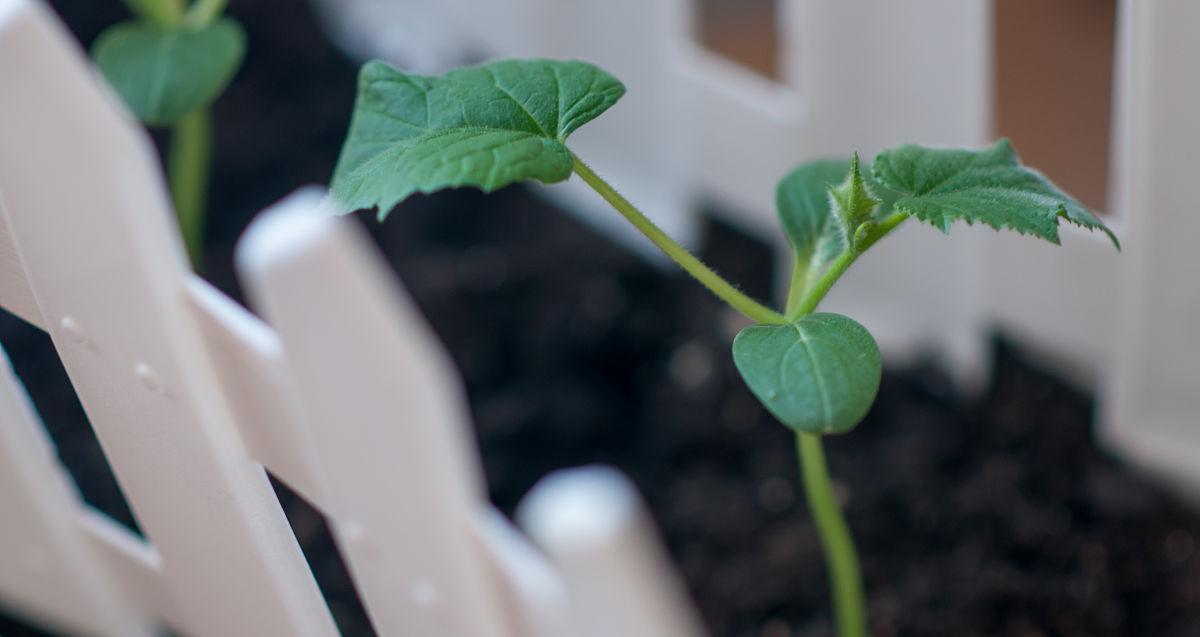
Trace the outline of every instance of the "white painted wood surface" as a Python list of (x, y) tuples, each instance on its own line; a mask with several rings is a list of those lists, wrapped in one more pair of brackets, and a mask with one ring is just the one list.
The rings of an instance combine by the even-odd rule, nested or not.
[(690, 637), (704, 634), (699, 622), (685, 599), (682, 583), (670, 571), (660, 547), (654, 541), (648, 515), (629, 480), (616, 471), (600, 466), (558, 472), (543, 479), (524, 499), (518, 514), (523, 527), (548, 553), (561, 570), (568, 592), (574, 629), (570, 634), (582, 637)]
[(1195, 244), (1200, 235), (1200, 215), (1196, 215), (1194, 163), (1195, 149), (1200, 146), (1200, 78), (1195, 69), (1200, 50), (1194, 27), (1200, 23), (1200, 3), (1179, 0), (1152, 2), (1122, 1), (1122, 41), (1128, 48), (1122, 71), (1123, 98), (1119, 102), (1119, 145), (1125, 152), (1117, 167), (1121, 185), (1117, 194), (1125, 219), (1126, 251), (1108, 310), (1113, 310), (1111, 337), (1116, 347), (1109, 360), (1113, 372), (1106, 380), (1103, 406), (1103, 432), (1112, 445), (1153, 471), (1171, 478), (1192, 497), (1200, 497), (1200, 259)]
[[(37, 624), (82, 635), (134, 637), (157, 634), (160, 624), (181, 635), (279, 637), (336, 635), (336, 629), (269, 484), (264, 466), (325, 513), (377, 633), (405, 637), (560, 637), (580, 621), (562, 570), (489, 505), (460, 387), (447, 356), (355, 226), (331, 217), (318, 190), (300, 192), (257, 220), (237, 252), (240, 271), (270, 326), (188, 271), (155, 157), (145, 134), (98, 79), (86, 58), (43, 4), (34, 0), (0, 0), (0, 224), (0, 306), (48, 331), (147, 541), (80, 502), (19, 382), (0, 360), (0, 512), (0, 606)], [(679, 634), (650, 624), (652, 634)]]
[(162, 559), (163, 583), (184, 632), (218, 635), (291, 635), (316, 637), (335, 634), (334, 626), (261, 466), (246, 454), (209, 361), (194, 317), (186, 301), (190, 275), (153, 149), (144, 133), (95, 74), (85, 54), (44, 5), (24, 0), (0, 2), (0, 73), (5, 86), (0, 124), (0, 182), (6, 223), (44, 326), (50, 335), (134, 513)]
[(308, 443), (321, 487), (320, 503), (376, 627), (389, 634), (499, 636), (507, 633), (473, 536), (474, 514), (485, 506), (486, 494), (477, 459), (469, 444), (463, 401), (448, 360), (408, 301), (400, 296), (365, 237), (320, 205), (324, 193), (311, 191), (298, 194), (254, 222), (239, 248), (238, 263), (252, 300), (281, 337), (301, 416), (292, 434)]
[[(134, 637), (151, 635), (148, 616), (111, 586), (102, 558), (93, 549), (84, 531), (84, 506), (69, 475), (58, 463), (53, 445), (4, 355), (0, 351), (0, 502), (6, 513), (0, 521), (0, 607), (14, 607), (39, 619), (45, 625), (80, 635), (127, 635)], [(121, 529), (115, 529), (114, 534), (128, 533)]]

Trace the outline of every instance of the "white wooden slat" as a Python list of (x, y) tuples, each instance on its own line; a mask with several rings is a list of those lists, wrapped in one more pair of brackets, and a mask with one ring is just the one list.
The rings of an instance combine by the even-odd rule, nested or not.
[(188, 290), (188, 300), (195, 314), (211, 360), (226, 396), (235, 422), (251, 456), (311, 502), (319, 506), (324, 499), (313, 471), (313, 462), (296, 412), (297, 402), (287, 381), (283, 350), (277, 335), (262, 321), (199, 277), (192, 277)]
[(572, 614), (573, 634), (582, 637), (697, 637), (705, 633), (687, 599), (681, 582), (676, 579), (633, 485), (620, 473), (608, 467), (587, 467), (554, 473), (540, 481), (523, 500), (517, 514), (522, 527), (550, 555), (566, 582)]
[[(1096, 386), (1106, 366), (1112, 363), (1112, 345), (1119, 332), (1119, 288), (1127, 255), (1117, 252), (1106, 235), (1064, 223), (1060, 230), (1062, 244), (1058, 246), (1013, 233), (991, 233), (981, 245), (981, 254), (988, 263), (981, 288), (988, 292), (979, 298), (984, 311), (993, 323), (1060, 363), (1058, 367), (1083, 386)], [(1126, 236), (1125, 224), (1118, 220), (1105, 219), (1119, 236)]]
[(366, 238), (347, 220), (334, 220), (315, 190), (293, 196), (255, 221), (238, 247), (237, 266), (253, 304), (281, 337), (324, 495), (324, 509), (374, 626), (383, 635), (465, 637), (503, 636), (508, 632), (474, 533), (475, 517), (486, 502), (478, 458), (471, 447), (464, 399), (450, 363), (414, 308), (387, 274)]
[(1192, 497), (1200, 496), (1200, 429), (1196, 428), (1200, 382), (1200, 360), (1196, 326), (1200, 326), (1200, 290), (1195, 240), (1200, 234), (1200, 217), (1195, 212), (1193, 153), (1200, 141), (1195, 115), (1200, 106), (1200, 76), (1194, 71), (1200, 43), (1195, 36), (1195, 25), (1200, 23), (1200, 4), (1181, 0), (1147, 3), (1126, 1), (1120, 5), (1120, 43), (1124, 48), (1118, 114), (1118, 148), (1125, 152), (1118, 164), (1119, 206), (1125, 225), (1120, 294), (1113, 297), (1118, 326), (1114, 341), (1113, 371), (1106, 380), (1102, 410), (1103, 433), (1111, 445), (1153, 471), (1170, 476)]
[(498, 597), (504, 610), (510, 633), (516, 637), (558, 637), (571, 634), (574, 626), (569, 613), (567, 593), (562, 578), (543, 553), (539, 550), (501, 513), (493, 507), (487, 507), (477, 519), (477, 529), (483, 555), (490, 563)]
[(52, 339), (134, 513), (163, 558), (163, 583), (179, 612), (180, 632), (204, 635), (287, 635), (321, 637), (336, 634), (334, 625), (261, 467), (247, 456), (229, 416), (186, 299), (186, 262), (150, 141), (100, 81), (83, 52), (43, 4), (29, 0), (0, 0), (0, 73), (5, 85), (0, 111), (0, 179), (8, 227)]
[[(0, 306), (31, 324), (44, 329), (41, 316), (32, 293), (27, 282), (23, 266), (17, 253), (4, 218), (0, 214)], [(0, 189), (0, 208), (3, 208), (3, 193)]]
[(104, 586), (119, 591), (121, 596), (145, 615), (156, 618), (170, 625), (184, 625), (178, 610), (167, 589), (163, 584), (162, 561), (156, 549), (104, 514), (84, 505), (77, 519), (80, 530), (87, 540), (103, 571)]
[(0, 512), (0, 604), (47, 626), (75, 634), (109, 637), (150, 637), (149, 624), (133, 605), (115, 593), (105, 580), (103, 568), (76, 523), (84, 508), (69, 476), (59, 464), (52, 444), (10, 367), (7, 357), (0, 349)]

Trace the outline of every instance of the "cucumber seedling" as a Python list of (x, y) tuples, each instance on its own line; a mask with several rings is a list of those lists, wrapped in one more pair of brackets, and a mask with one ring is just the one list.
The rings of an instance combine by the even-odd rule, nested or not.
[(625, 89), (619, 81), (591, 64), (574, 61), (510, 60), (455, 70), (437, 78), (402, 73), (377, 60), (362, 67), (353, 119), (332, 180), (332, 196), (343, 211), (376, 207), (381, 220), (408, 195), (467, 185), (489, 192), (518, 181), (561, 182), (576, 174), (675, 262), (727, 304), (753, 321), (732, 342), (733, 361), (749, 388), (771, 414), (795, 432), (806, 494), (827, 558), (839, 635), (846, 637), (866, 635), (867, 625), (859, 567), (852, 538), (833, 494), (822, 446), (822, 436), (848, 432), (862, 420), (875, 398), (881, 378), (880, 352), (870, 332), (848, 316), (815, 312), (823, 298), (856, 259), (911, 217), (947, 232), (955, 219), (1013, 230), (1058, 243), (1059, 220), (1106, 232), (1119, 250), (1117, 239), (1095, 216), (1037, 172), (1023, 166), (1007, 140), (982, 150), (933, 149), (907, 144), (877, 155), (868, 173), (857, 158), (801, 164), (778, 184), (777, 213), (795, 256), (787, 303), (780, 311), (749, 298), (664, 233), (566, 146), (568, 135), (618, 102)]
[(171, 139), (167, 167), (170, 190), (184, 240), (194, 266), (198, 266), (202, 255), (205, 200), (211, 160), (212, 128), (209, 106), (224, 90), (240, 66), (245, 53), (245, 36), (242, 28), (235, 20), (221, 16), (227, 0), (194, 0), (190, 6), (185, 6), (185, 0), (124, 0), (137, 19), (110, 26), (98, 37), (93, 46), (92, 54), (97, 66), (131, 111), (146, 125), (152, 127), (171, 127)]

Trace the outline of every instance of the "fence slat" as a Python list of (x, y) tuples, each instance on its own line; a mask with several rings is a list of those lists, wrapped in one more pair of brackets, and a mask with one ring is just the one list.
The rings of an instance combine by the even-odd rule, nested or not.
[(180, 613), (178, 630), (187, 634), (322, 637), (337, 634), (331, 618), (261, 467), (247, 456), (231, 420), (186, 300), (186, 262), (150, 141), (100, 80), (83, 53), (45, 5), (29, 0), (0, 0), (0, 77), (5, 78), (0, 113), (0, 177), (7, 223), (44, 322), (135, 515), (163, 559), (163, 585)]
[(557, 570), (539, 550), (501, 513), (493, 507), (488, 507), (478, 519), (477, 529), (483, 552), (489, 560), (497, 586), (497, 592), (504, 608), (513, 635), (517, 637), (559, 637), (572, 634), (567, 594), (563, 580)]
[(1197, 262), (1194, 241), (1200, 233), (1200, 219), (1194, 211), (1193, 174), (1194, 149), (1200, 140), (1194, 115), (1200, 107), (1200, 78), (1194, 67), (1200, 48), (1194, 29), (1200, 18), (1200, 4), (1189, 2), (1124, 2), (1118, 7), (1121, 18), (1120, 44), (1125, 54), (1119, 87), (1123, 97), (1118, 103), (1119, 209), (1125, 217), (1122, 294), (1113, 300), (1119, 322), (1110, 362), (1116, 363), (1106, 381), (1103, 406), (1104, 436), (1131, 459), (1173, 479), (1193, 497), (1200, 493), (1200, 435), (1196, 427), (1200, 373), (1196, 329), (1200, 322), (1200, 287), (1196, 282)]
[(19, 613), (74, 634), (110, 637), (150, 637), (148, 625), (129, 603), (115, 595), (102, 576), (102, 568), (75, 522), (83, 506), (71, 480), (58, 463), (52, 444), (10, 367), (6, 354), (0, 349), (0, 508), (5, 514), (0, 520), (0, 601)]
[(319, 505), (324, 499), (313, 471), (313, 461), (302, 429), (297, 426), (296, 401), (287, 382), (283, 350), (277, 335), (258, 318), (198, 277), (193, 277), (188, 288), (188, 299), (194, 311), (218, 377), (228, 399), (234, 420), (252, 457), (308, 500)]
[(582, 637), (695, 637), (705, 634), (686, 597), (681, 582), (677, 581), (664, 555), (633, 485), (617, 471), (603, 467), (587, 467), (553, 473), (537, 484), (522, 502), (518, 514), (522, 527), (547, 551), (565, 578), (571, 603), (573, 634)]
[[(33, 325), (45, 329), (41, 322), (41, 316), (30, 288), (21, 262), (8, 229), (6, 220), (0, 214), (0, 306)], [(3, 208), (3, 193), (0, 189), (0, 208)]]
[(171, 625), (184, 625), (178, 610), (168, 592), (162, 585), (162, 558), (155, 549), (130, 531), (104, 514), (84, 505), (79, 513), (77, 522), (103, 569), (104, 587), (118, 589), (124, 598), (145, 614), (151, 615)]
[(386, 635), (481, 637), (509, 635), (474, 533), (475, 517), (486, 501), (478, 460), (469, 443), (465, 402), (447, 357), (373, 252), (373, 246), (347, 221), (335, 221), (320, 204), (324, 194), (311, 190), (292, 197), (254, 222), (236, 251), (238, 268), (253, 303), (281, 337), (303, 416), (302, 425), (311, 444), (325, 498), (324, 511), (377, 630)]

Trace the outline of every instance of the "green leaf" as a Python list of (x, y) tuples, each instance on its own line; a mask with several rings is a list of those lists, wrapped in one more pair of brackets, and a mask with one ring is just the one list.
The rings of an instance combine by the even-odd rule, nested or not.
[(509, 60), (452, 71), (440, 77), (407, 75), (379, 61), (368, 62), (360, 72), (358, 93), (351, 125), (333, 177), (332, 190), (336, 201), (349, 210), (378, 206), (381, 219), (396, 204), (417, 191), (426, 193), (449, 187), (473, 186), (489, 192), (514, 182), (533, 179), (549, 184), (567, 179), (572, 171), (572, 157), (564, 142), (571, 133), (609, 108), (625, 93), (623, 84), (593, 65), (577, 61)]
[(844, 233), (831, 212), (828, 188), (845, 178), (849, 169), (849, 162), (842, 160), (823, 160), (801, 165), (782, 179), (777, 186), (776, 197), (777, 212), (782, 226), (798, 258), (802, 261), (810, 261), (818, 269), (834, 259), (846, 246)]
[(126, 22), (111, 27), (101, 34), (93, 48), (93, 57), (102, 72), (134, 114), (147, 125), (166, 126), (209, 104), (219, 96), (240, 66), (245, 50), (245, 35), (239, 24), (227, 17), (202, 27), (165, 27), (143, 22)]
[(982, 222), (996, 229), (1009, 228), (1023, 234), (1031, 234), (1059, 244), (1058, 224), (1060, 217), (1085, 228), (1103, 230), (1119, 250), (1120, 244), (1114, 234), (1079, 202), (1063, 192), (1038, 172), (1022, 165), (1010, 142), (1005, 139), (986, 149), (978, 151), (926, 148), (914, 145), (906, 145), (882, 152), (875, 160), (873, 168), (876, 180), (903, 195), (894, 203), (896, 210), (910, 214), (946, 232), (954, 220), (961, 219), (969, 223)]
[(869, 332), (854, 320), (838, 314), (818, 313), (804, 316), (794, 323), (786, 325), (753, 325), (742, 330), (733, 341), (733, 355), (736, 367), (753, 393), (774, 416), (790, 428), (813, 433), (843, 433), (855, 427), (866, 414), (874, 400), (881, 378), (881, 361), (878, 347)]

